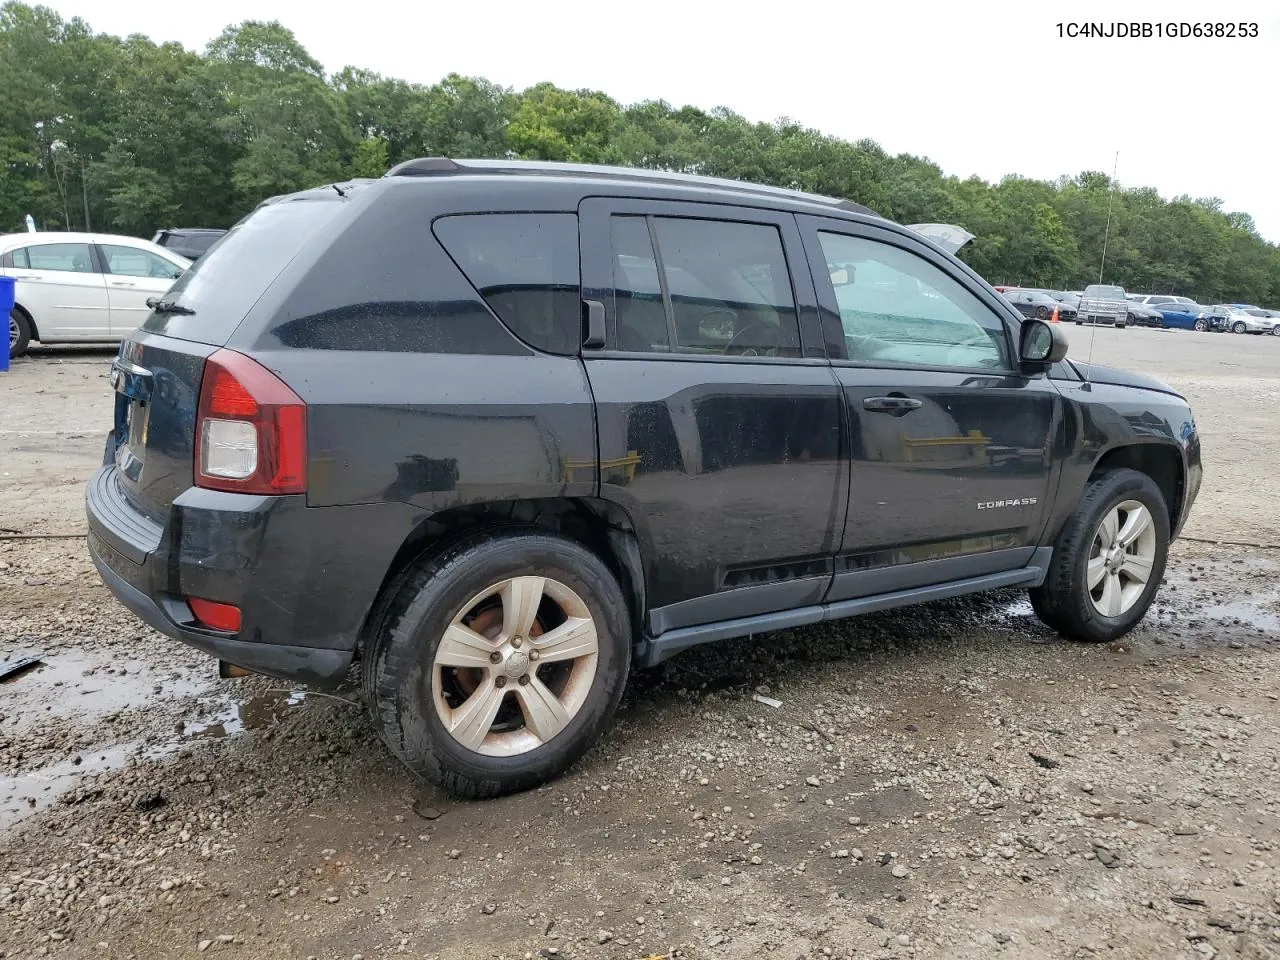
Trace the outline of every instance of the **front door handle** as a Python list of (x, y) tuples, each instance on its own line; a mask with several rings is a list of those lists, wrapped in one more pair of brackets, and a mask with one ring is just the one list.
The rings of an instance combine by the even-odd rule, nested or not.
[(29, 275), (17, 274), (13, 279), (28, 281), (40, 281), (42, 277), (35, 275)]
[(129, 281), (111, 281), (111, 286), (120, 287), (136, 287), (136, 283)]
[(920, 400), (903, 396), (865, 397), (862, 406), (868, 411), (886, 413), (899, 416), (920, 408), (924, 403)]

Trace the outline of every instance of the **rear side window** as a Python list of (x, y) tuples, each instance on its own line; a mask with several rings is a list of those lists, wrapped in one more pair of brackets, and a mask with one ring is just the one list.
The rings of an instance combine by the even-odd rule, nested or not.
[(517, 337), (539, 350), (562, 355), (577, 354), (581, 339), (581, 304), (577, 215), (561, 213), (520, 213), (516, 214), (469, 214), (443, 217), (435, 221), (434, 232), (444, 248), (491, 308)]
[(233, 227), (222, 244), (185, 271), (164, 297), (195, 312), (190, 315), (152, 313), (143, 329), (173, 337), (220, 346), (225, 344), (256, 302), (307, 242), (323, 233), (343, 207), (343, 202), (335, 193), (334, 198), (284, 201), (260, 207)]

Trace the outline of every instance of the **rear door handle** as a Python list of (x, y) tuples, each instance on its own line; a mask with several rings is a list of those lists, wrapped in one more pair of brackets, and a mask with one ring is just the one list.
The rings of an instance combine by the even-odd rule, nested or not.
[(43, 278), (37, 275), (27, 275), (19, 274), (15, 275), (14, 279), (28, 281), (39, 281)]
[(606, 339), (605, 320), (605, 304), (599, 301), (584, 299), (586, 310), (587, 331), (581, 345), (585, 348), (591, 348), (598, 349), (604, 347)]
[(111, 281), (111, 286), (120, 287), (136, 287), (136, 283), (128, 281)]
[(871, 412), (889, 413), (900, 416), (923, 406), (923, 401), (903, 396), (864, 397), (863, 408)]

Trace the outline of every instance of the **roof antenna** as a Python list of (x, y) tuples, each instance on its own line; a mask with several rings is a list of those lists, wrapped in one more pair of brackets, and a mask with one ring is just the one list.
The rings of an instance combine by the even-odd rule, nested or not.
[[(1104, 238), (1099, 273), (1099, 285), (1103, 284), (1103, 279), (1105, 267), (1105, 259), (1109, 237), (1109, 230), (1113, 207), (1116, 184), (1116, 173), (1118, 169), (1118, 149), (1115, 154), (1113, 166), (1113, 174), (1111, 178), (1107, 218), (1104, 233)], [(1085, 384), (1088, 385), (1091, 372), (1092, 356), (1096, 336), (1097, 324), (1093, 323), (1091, 332), (1090, 345), (1086, 367)]]

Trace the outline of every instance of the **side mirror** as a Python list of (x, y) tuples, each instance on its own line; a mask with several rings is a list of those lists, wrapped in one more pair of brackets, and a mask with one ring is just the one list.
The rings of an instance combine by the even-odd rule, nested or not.
[(1037, 370), (1043, 370), (1060, 361), (1067, 355), (1068, 341), (1060, 326), (1054, 325), (1035, 319), (1029, 319), (1024, 321), (1021, 327), (1020, 348), (1020, 362), (1025, 367)]

